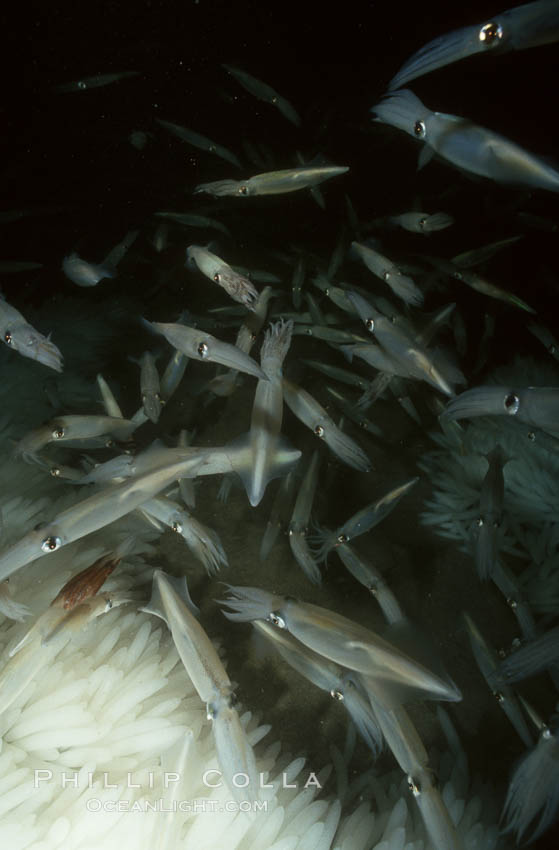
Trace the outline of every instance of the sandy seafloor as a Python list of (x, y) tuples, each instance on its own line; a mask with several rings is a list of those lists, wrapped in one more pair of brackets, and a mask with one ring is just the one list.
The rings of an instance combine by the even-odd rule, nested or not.
[[(2, 291), (41, 331), (50, 332), (65, 355), (65, 374), (76, 371), (90, 383), (101, 370), (129, 415), (139, 407), (138, 368), (126, 358), (151, 347), (165, 364), (170, 348), (141, 328), (138, 317), (173, 322), (183, 308), (203, 317), (209, 308), (228, 305), (227, 297), (205, 279), (182, 269), (184, 246), (211, 240), (230, 262), (279, 273), (285, 294), (277, 315), (290, 308), (291, 269), (276, 258), (276, 251), (309, 250), (307, 291), (314, 271), (326, 267), (343, 225), (351, 242), (343, 195), (348, 195), (362, 221), (410, 209), (419, 200), (433, 212), (441, 208), (456, 216), (455, 227), (429, 238), (393, 231), (375, 233), (387, 254), (431, 253), (445, 257), (519, 232), (517, 210), (559, 221), (556, 196), (498, 188), (435, 163), (416, 173), (417, 145), (401, 132), (371, 124), (368, 112), (406, 56), (438, 33), (485, 18), (499, 8), (479, 2), (467, 10), (449, 12), (442, 3), (422, 4), (402, 18), (394, 4), (350, 4), (328, 21), (305, 6), (293, 20), (278, 6), (236, 5), (237, 14), (216, 4), (136, 4), (133, 12), (100, 2), (94, 15), (58, 4), (49, 20), (40, 9), (9, 15), (16, 72), (7, 124), (3, 210), (36, 210), (2, 227), (2, 258), (43, 262), (44, 269), (2, 278)], [(207, 633), (223, 642), (240, 703), (260, 713), (291, 753), (306, 752), (313, 771), (328, 763), (331, 743), (343, 750), (348, 720), (342, 707), (253, 643), (250, 627), (227, 622), (215, 602), (226, 590), (220, 582), (256, 586), (323, 605), (377, 630), (383, 621), (377, 604), (331, 553), (321, 588), (311, 586), (293, 559), (284, 532), (263, 564), (259, 558), (260, 543), (278, 483), (271, 484), (258, 508), (251, 508), (243, 490), (235, 486), (225, 504), (217, 499), (218, 480), (205, 480), (198, 486), (196, 516), (219, 533), (230, 567), (211, 580), (175, 534), (162, 534), (156, 564), (180, 575), (185, 569)], [(516, 620), (494, 587), (477, 582), (471, 556), (420, 523), (419, 516), (431, 488), (424, 474), (418, 485), (380, 527), (355, 544), (381, 571), (407, 614), (427, 628), (465, 699), (450, 709), (474, 771), (494, 780), (502, 790), (522, 747), (476, 669), (459, 613), (471, 612), (494, 647), (508, 647), (517, 633)], [(468, 116), (546, 155), (558, 140), (549, 116), (556, 47), (505, 56), (477, 58), (410, 84), (430, 107)], [(361, 507), (417, 473), (416, 460), (433, 447), (427, 434), (438, 425), (426, 402), (433, 391), (416, 384), (411, 389), (424, 426), (415, 425), (394, 400), (380, 401), (367, 415), (383, 429), (388, 447), (348, 425), (375, 466), (367, 476), (348, 469), (324, 449), (314, 518), (333, 529)], [(278, 168), (293, 167), (295, 149), (350, 167), (350, 174), (325, 185), (326, 211), (319, 210), (307, 193), (250, 202), (191, 197), (196, 183), (238, 175), (234, 168), (171, 137), (153, 121), (154, 116), (191, 127), (242, 154), (242, 139), (263, 142)], [(453, 284), (428, 290), (426, 312), (456, 300), (468, 333), (468, 348), (461, 365), (471, 386), (520, 353), (544, 361), (547, 352), (525, 332), (525, 315)], [(247, 377), (231, 399), (208, 399), (198, 393), (214, 368), (194, 364), (156, 426), (148, 424), (136, 435), (139, 447), (160, 436), (171, 444), (181, 428), (196, 429), (196, 445), (220, 445), (248, 430), (255, 382)], [(553, 330), (557, 286), (556, 233), (525, 229), (522, 244), (488, 264), (487, 275), (534, 305)], [(91, 289), (76, 289), (60, 272), (61, 257), (73, 250), (96, 261), (132, 227), (142, 232), (116, 278)], [(223, 62), (240, 66), (274, 86), (304, 114), (300, 132), (274, 111), (241, 91), (219, 66)], [(167, 249), (157, 255), (150, 241), (157, 223), (152, 213), (164, 209), (208, 214), (228, 225), (234, 237), (172, 227)], [(286, 362), (286, 372), (326, 404), (325, 380), (299, 364), (300, 357), (317, 357), (344, 367), (344, 359), (321, 342), (297, 335)], [(137, 68), (141, 78), (83, 94), (53, 96), (52, 86), (84, 75)], [(553, 709), (554, 693), (540, 676), (519, 688), (547, 717)], [(436, 744), (439, 734), (432, 703), (410, 708), (427, 745)], [(284, 434), (308, 456), (314, 445), (312, 435), (285, 410)], [(339, 278), (385, 294), (362, 266), (346, 259)], [(495, 331), (480, 371), (474, 375), (485, 312), (495, 317)], [(371, 764), (367, 749), (360, 742), (350, 768), (357, 773)], [(139, 152), (127, 139), (133, 129), (148, 132), (147, 146)], [(243, 177), (259, 170), (243, 158)], [(57, 375), (45, 371), (45, 384), (56, 388)], [(100, 412), (85, 406), (53, 413)], [(10, 355), (2, 351), (1, 369), (10, 369)], [(442, 344), (454, 347), (452, 333), (445, 332)], [(105, 324), (106, 338), (100, 341), (97, 329)]]

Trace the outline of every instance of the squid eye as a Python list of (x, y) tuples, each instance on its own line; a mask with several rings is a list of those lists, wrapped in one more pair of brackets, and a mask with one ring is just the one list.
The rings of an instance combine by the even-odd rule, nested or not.
[(277, 627), (281, 629), (286, 629), (286, 624), (284, 619), (276, 612), (271, 612), (268, 618), (271, 623)]
[(10, 331), (6, 331), (4, 336), (4, 340), (6, 344), (11, 345), (12, 343), (12, 335)]
[(248, 196), (249, 193), (248, 186), (244, 185), (244, 184), (239, 187), (238, 192), (239, 195)]
[(82, 90), (86, 90), (87, 88), (87, 83), (83, 81), (79, 81), (77, 84), (78, 89)]
[(198, 355), (203, 359), (207, 357), (208, 355), (209, 350), (208, 346), (205, 342), (201, 342), (198, 347), (197, 350)]
[(106, 609), (108, 610), (112, 609), (113, 605), (113, 602), (111, 598), (108, 598), (106, 601)]
[(375, 324), (374, 319), (370, 318), (369, 318), (365, 320), (365, 326), (368, 331), (372, 333), (374, 332)]
[(421, 119), (415, 122), (413, 129), (414, 134), (417, 138), (421, 138), (421, 139), (425, 138), (426, 134), (426, 128), (425, 124)]
[(478, 39), (486, 47), (495, 47), (503, 37), (503, 32), (502, 27), (498, 24), (493, 22), (489, 22), (480, 29)]
[(60, 475), (60, 469), (57, 467), (52, 467), (50, 470), (50, 474), (54, 477), (59, 477)]
[(65, 436), (65, 432), (64, 428), (60, 427), (56, 428), (52, 431), (52, 435), (53, 439), (60, 439)]
[(171, 530), (177, 533), (182, 533), (182, 525), (178, 522), (174, 521), (171, 525)]
[(518, 412), (520, 405), (520, 399), (514, 392), (507, 394), (504, 400), (504, 408), (506, 412), (510, 415), (514, 415)]
[(330, 696), (334, 699), (338, 701), (342, 701), (344, 700), (344, 696), (342, 692), (338, 690), (332, 689), (330, 692)]
[(314, 434), (320, 438), (324, 437), (324, 427), (321, 425), (317, 425), (314, 429)]
[(390, 279), (391, 274), (389, 271), (385, 271), (383, 274), (383, 278), (386, 282), (387, 281)]
[(206, 716), (208, 720), (214, 720), (217, 714), (217, 710), (214, 704), (210, 702), (207, 706), (206, 711)]
[(427, 221), (427, 219), (425, 218), (421, 218), (418, 223), (419, 227), (423, 230), (425, 228)]
[(41, 546), (42, 551), (48, 553), (57, 550), (62, 544), (61, 538), (54, 536), (49, 536), (42, 541)]
[(484, 521), (483, 517), (480, 517), (476, 519), (476, 523), (477, 527), (483, 527), (484, 523)]
[(348, 542), (348, 538), (345, 534), (341, 533), (337, 538), (337, 542), (340, 544), (344, 544)]
[(419, 782), (414, 779), (410, 776), (407, 777), (408, 786), (410, 790), (415, 797), (419, 796), (421, 792)]
[(216, 273), (213, 277), (214, 282), (219, 283), (221, 278), (220, 274), (218, 273)]

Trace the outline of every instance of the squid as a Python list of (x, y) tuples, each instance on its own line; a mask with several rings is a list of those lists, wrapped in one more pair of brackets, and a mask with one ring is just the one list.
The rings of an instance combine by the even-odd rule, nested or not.
[(124, 71), (121, 72), (97, 74), (93, 76), (82, 78), (79, 80), (59, 84), (53, 87), (53, 91), (58, 94), (79, 92), (101, 87), (115, 83), (125, 79), (129, 79), (138, 76), (142, 72), (136, 71)]
[(97, 385), (99, 389), (103, 405), (107, 416), (115, 418), (124, 418), (120, 407), (110, 387), (100, 372), (96, 377)]
[(174, 135), (189, 144), (204, 151), (214, 154), (224, 160), (229, 162), (240, 169), (241, 163), (235, 154), (227, 148), (198, 133), (176, 124), (160, 119), (156, 119), (157, 123)]
[(428, 235), (433, 232), (445, 229), (454, 224), (454, 218), (449, 214), (442, 212), (431, 214), (420, 212), (410, 212), (389, 217), (389, 222), (411, 232), (421, 233)]
[(391, 490), (379, 499), (361, 509), (334, 531), (325, 530), (318, 535), (319, 541), (315, 537), (315, 542), (320, 542), (321, 546), (316, 555), (319, 560), (325, 560), (330, 551), (349, 542), (355, 538), (370, 531), (381, 522), (392, 512), (399, 502), (415, 485), (418, 481), (419, 477), (415, 477)]
[(368, 246), (353, 241), (351, 247), (353, 251), (363, 262), (371, 272), (385, 282), (397, 296), (407, 304), (414, 306), (420, 306), (423, 302), (423, 294), (410, 277), (404, 274), (394, 262)]
[(311, 511), (318, 481), (318, 472), (320, 460), (319, 451), (315, 450), (312, 455), (302, 482), (298, 492), (288, 530), (288, 538), (293, 555), (309, 580), (315, 584), (321, 584), (321, 574), (315, 558), (308, 545), (307, 534)]
[(409, 58), (390, 82), (389, 90), (398, 89), (412, 80), (459, 60), (480, 53), (503, 53), (513, 50), (520, 50), (552, 43), (559, 40), (559, 8), (555, 0), (538, 0), (503, 12), (480, 24), (457, 29), (432, 40)]
[(71, 444), (76, 441), (83, 446), (83, 441), (93, 441), (92, 445), (96, 447), (106, 445), (109, 434), (118, 440), (127, 440), (137, 426), (133, 421), (117, 417), (93, 415), (68, 415), (55, 418), (45, 425), (26, 434), (15, 447), (14, 452), (15, 456), (32, 457), (45, 446), (50, 443), (58, 443)]
[(372, 468), (369, 459), (359, 445), (340, 429), (334, 422), (323, 407), (305, 390), (284, 378), (283, 387), (285, 401), (292, 411), (319, 439), (323, 439), (331, 450), (346, 464), (359, 471), (370, 472)]
[(248, 278), (238, 273), (222, 259), (202, 246), (191, 245), (186, 250), (187, 264), (194, 264), (208, 279), (212, 280), (224, 289), (231, 298), (247, 307), (247, 309), (254, 310), (258, 296), (258, 292)]
[(496, 672), (499, 666), (499, 658), (494, 649), (488, 644), (476, 625), (468, 614), (464, 613), (463, 617), (467, 628), (472, 651), (479, 669), (503, 712), (506, 714), (525, 746), (529, 747), (533, 746), (533, 739), (524, 717), (520, 703), (512, 688), (501, 681), (496, 689)]
[(44, 336), (28, 323), (22, 314), (0, 296), (0, 337), (4, 344), (21, 355), (36, 361), (58, 372), (63, 372), (62, 354), (49, 337)]
[[(270, 286), (266, 286), (258, 295), (252, 312), (247, 315), (237, 334), (235, 346), (248, 355), (265, 321), (272, 290)], [(214, 394), (223, 397), (233, 394), (237, 386), (238, 376), (238, 370), (230, 370), (217, 376), (209, 382), (208, 387)]]
[(230, 445), (240, 452), (240, 464), (236, 459), (233, 465), (243, 482), (251, 505), (255, 506), (259, 504), (270, 480), (283, 475), (300, 458), (301, 452), (293, 449), (280, 437), (283, 413), (282, 363), (290, 347), (293, 323), (281, 320), (268, 328), (261, 351), (261, 363), (264, 379), (258, 381), (253, 406), (250, 433), (235, 440)]
[[(164, 620), (170, 630), (180, 658), (202, 701), (206, 703), (208, 719), (212, 720), (212, 725), (220, 767), (230, 789), (239, 802), (248, 798), (253, 802), (258, 796), (256, 763), (253, 751), (233, 704), (233, 687), (216, 650), (208, 636), (192, 612), (193, 604), (188, 592), (185, 578), (174, 578), (159, 570), (155, 570), (153, 576), (153, 587), (151, 599), (141, 610)], [(249, 779), (246, 788), (238, 788), (234, 781), (235, 774), (243, 774)]]
[(255, 361), (235, 346), (224, 342), (209, 334), (197, 329), (180, 324), (154, 322), (149, 324), (158, 333), (162, 334), (174, 348), (190, 358), (210, 363), (217, 363), (249, 374), (263, 380), (267, 380), (265, 374)]
[(559, 437), (559, 388), (551, 387), (528, 387), (517, 389), (500, 386), (480, 386), (466, 391), (450, 401), (442, 415), (446, 419), (455, 420), (490, 415), (508, 415), (523, 423), (549, 433), (554, 437)]
[(103, 488), (91, 496), (67, 508), (48, 523), (38, 526), (17, 542), (0, 553), (0, 582), (31, 561), (44, 556), (109, 524), (127, 514), (158, 493), (180, 477), (195, 477), (198, 473), (209, 474), (233, 471), (228, 453), (221, 449), (194, 449), (181, 450), (161, 450), (160, 457), (170, 457), (175, 459), (165, 465), (155, 465), (155, 458), (146, 461), (140, 457), (137, 462), (147, 470), (118, 484)]
[(158, 422), (161, 412), (162, 402), (159, 376), (153, 355), (146, 351), (139, 360), (134, 361), (140, 365), (140, 389), (144, 413), (149, 420), (155, 424)]
[(479, 578), (483, 581), (491, 577), (498, 556), (498, 537), (502, 516), (504, 497), (504, 483), (503, 468), (509, 459), (505, 456), (501, 447), (498, 445), (486, 456), (489, 466), (481, 486), (480, 501), (480, 515), (477, 521), (478, 530), (475, 551), (475, 559)]
[(241, 197), (282, 194), (296, 191), (317, 185), (328, 179), (346, 173), (350, 167), (326, 166), (302, 166), (297, 168), (261, 173), (242, 181), (224, 180), (197, 185), (193, 194), (206, 193), (216, 197), (234, 196)]
[(377, 121), (397, 127), (417, 139), (426, 142), (419, 159), (420, 169), (436, 154), (460, 169), (502, 183), (559, 192), (559, 171), (542, 160), (511, 141), (489, 129), (474, 124), (462, 117), (431, 111), (409, 90), (403, 89), (389, 94), (383, 101), (372, 108)]
[(301, 120), (298, 114), (290, 102), (277, 93), (272, 87), (254, 77), (247, 72), (229, 65), (224, 64), (222, 67), (230, 73), (240, 84), (243, 88), (259, 100), (272, 104), (290, 121), (296, 126), (300, 126)]
[(382, 735), (373, 711), (362, 691), (346, 670), (313, 651), (297, 640), (288, 632), (277, 629), (269, 623), (258, 620), (253, 622), (253, 627), (270, 641), (285, 661), (313, 684), (328, 693), (332, 698), (341, 701), (376, 759), (382, 749)]
[(377, 634), (338, 614), (314, 605), (274, 595), (257, 588), (228, 586), (231, 596), (222, 602), (234, 613), (225, 613), (226, 618), (236, 621), (266, 620), (281, 629), (286, 629), (298, 640), (317, 653), (334, 662), (362, 674), (375, 677), (376, 687), (411, 688), (415, 692), (420, 692), (422, 697), (455, 701), (461, 700), (461, 694), (453, 683), (434, 673), (394, 645)]
[(129, 601), (131, 596), (123, 592), (97, 593), (105, 581), (118, 564), (129, 541), (125, 541), (117, 550), (102, 557), (68, 581), (48, 607), (10, 650), (6, 664), (0, 672), (0, 714), (8, 709), (42, 668), (49, 665), (53, 659), (69, 641), (95, 618)]
[[(351, 292), (347, 294), (368, 330), (378, 340), (384, 352), (372, 351), (379, 365), (384, 363), (382, 370), (405, 377), (423, 380), (447, 395), (454, 395), (453, 384), (465, 382), (464, 375), (449, 362), (444, 362), (444, 368), (439, 367), (434, 358), (422, 341), (426, 337), (418, 335), (414, 338), (404, 327), (397, 325), (378, 312), (359, 293)], [(360, 356), (371, 357), (371, 352), (366, 348), (358, 350)], [(438, 315), (434, 323), (436, 327), (441, 319)], [(442, 315), (446, 316), (449, 308), (445, 308)]]
[(141, 512), (165, 524), (174, 532), (180, 535), (197, 558), (201, 561), (209, 575), (215, 573), (220, 567), (229, 565), (218, 534), (193, 517), (188, 511), (183, 509), (173, 500), (159, 496), (144, 502), (140, 508)]
[[(527, 752), (516, 767), (509, 784), (503, 812), (505, 820), (504, 833), (516, 832), (516, 842), (535, 841), (555, 822), (559, 805), (559, 738), (556, 714), (549, 726), (540, 722), (540, 733), (537, 745)], [(527, 835), (531, 825), (533, 832)]]

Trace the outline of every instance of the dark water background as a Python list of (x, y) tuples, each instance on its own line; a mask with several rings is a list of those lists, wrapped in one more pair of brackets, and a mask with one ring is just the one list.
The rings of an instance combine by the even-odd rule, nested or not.
[[(419, 197), (422, 208), (454, 214), (456, 225), (428, 240), (402, 231), (384, 234), (386, 254), (428, 251), (444, 257), (522, 232), (526, 238), (489, 265), (488, 277), (531, 303), (554, 331), (557, 293), (557, 234), (524, 229), (514, 216), (518, 209), (559, 222), (557, 195), (523, 192), (469, 179), (437, 161), (416, 172), (419, 145), (403, 132), (371, 122), (369, 111), (405, 59), (433, 37), (456, 27), (488, 19), (502, 7), (489, 2), (400, 4), (396, 2), (303, 3), (291, 8), (279, 3), (29, 3), (3, 10), (2, 210), (26, 210), (26, 216), (0, 228), (0, 258), (43, 262), (42, 270), (3, 278), (0, 285), (8, 300), (46, 331), (78, 314), (107, 319), (114, 331), (92, 357), (80, 351), (80, 367), (91, 380), (99, 370), (120, 388), (123, 407), (131, 413), (138, 404), (137, 368), (126, 359), (155, 344), (139, 323), (139, 316), (169, 322), (185, 307), (198, 314), (227, 301), (183, 269), (185, 244), (215, 240), (215, 233), (173, 230), (169, 248), (159, 256), (149, 242), (157, 209), (207, 213), (230, 227), (234, 242), (218, 234), (216, 242), (228, 261), (280, 273), (288, 293), (291, 272), (273, 254), (295, 246), (311, 251), (327, 263), (346, 217), (344, 195), (348, 194), (360, 220), (408, 211)], [(495, 591), (476, 585), (469, 558), (418, 526), (417, 515), (430, 488), (426, 481), (363, 550), (391, 576), (391, 585), (406, 609), (432, 627), (450, 670), (469, 698), (454, 716), (476, 767), (502, 782), (521, 751), (480, 681), (456, 621), (463, 607), (478, 615), (496, 644), (512, 640), (516, 624)], [(477, 56), (410, 83), (412, 89), (430, 109), (465, 116), (547, 157), (556, 153), (559, 137), (556, 119), (557, 45), (500, 56)], [(249, 645), (248, 628), (229, 628), (211, 601), (224, 590), (194, 567), (191, 591), (201, 599), (207, 630), (224, 638), (242, 701), (258, 709), (294, 751), (306, 746), (319, 767), (328, 759), (328, 742), (343, 746), (345, 719), (341, 709), (278, 666), (264, 667)], [(285, 539), (263, 566), (256, 555), (273, 496), (272, 487), (256, 510), (235, 490), (225, 508), (216, 499), (217, 486), (203, 484), (199, 516), (218, 530), (232, 566), (225, 580), (297, 595), (370, 623), (370, 601), (362, 588), (330, 565), (324, 588), (315, 592), (295, 568)], [(362, 440), (377, 468), (373, 484), (338, 466), (327, 471), (318, 505), (321, 521), (332, 526), (415, 471), (415, 459), (429, 448), (429, 439), (400, 412), (380, 405), (378, 414), (392, 441), (392, 451)], [(350, 173), (325, 185), (326, 211), (320, 211), (306, 192), (268, 199), (211, 199), (190, 194), (199, 182), (250, 175), (257, 170), (242, 157), (242, 139), (264, 143), (274, 156), (276, 169), (295, 166), (295, 150), (350, 167)], [(471, 334), (464, 372), (476, 361), (485, 311), (497, 319), (486, 371), (522, 352), (544, 358), (546, 354), (525, 330), (526, 316), (464, 288), (431, 294), (427, 311), (455, 299)], [(185, 386), (156, 429), (145, 425), (145, 443), (159, 434), (173, 439), (180, 427), (197, 427), (204, 445), (220, 445), (248, 428), (254, 386), (247, 382), (231, 401), (219, 400), (206, 407)], [(96, 262), (133, 227), (143, 230), (117, 278), (92, 289), (78, 289), (60, 272), (61, 259), (73, 250)], [(272, 86), (295, 105), (304, 122), (298, 130), (270, 106), (251, 97), (222, 69), (223, 62), (243, 69)], [(181, 142), (155, 123), (155, 117), (186, 126), (234, 150), (243, 160), (243, 171)], [(94, 74), (138, 70), (136, 78), (75, 94), (54, 94), (53, 86)], [(297, 369), (297, 357), (324, 357), (325, 346), (297, 337), (290, 358), (295, 376), (319, 396), (322, 381)], [(286, 412), (286, 430), (300, 449), (311, 449), (311, 440)], [(166, 559), (180, 570), (179, 541), (169, 537), (162, 544)], [(129, 134), (137, 129), (151, 135), (141, 152), (130, 144)], [(364, 285), (368, 272), (349, 263), (343, 274)], [(202, 366), (187, 371), (192, 388), (205, 379)], [(435, 738), (429, 714), (418, 720), (426, 737)], [(554, 695), (542, 693), (543, 706), (551, 709)], [(372, 625), (382, 622), (376, 609)]]

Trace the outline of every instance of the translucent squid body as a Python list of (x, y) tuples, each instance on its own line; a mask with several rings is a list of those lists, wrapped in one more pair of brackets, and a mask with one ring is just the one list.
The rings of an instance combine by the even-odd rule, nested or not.
[(219, 257), (203, 247), (191, 244), (186, 250), (187, 263), (192, 263), (209, 279), (221, 286), (233, 300), (241, 303), (249, 309), (254, 310), (256, 301), (258, 297), (258, 292), (247, 277), (241, 275)]
[(379, 104), (372, 108), (378, 121), (397, 127), (426, 144), (420, 155), (419, 167), (425, 165), (433, 155), (437, 154), (459, 168), (501, 183), (544, 189), (559, 192), (559, 171), (514, 143), (491, 130), (475, 125), (463, 117), (430, 111), (411, 91), (403, 89), (390, 94)]
[(0, 337), (3, 343), (14, 351), (59, 372), (63, 371), (61, 351), (51, 342), (50, 337), (45, 337), (29, 324), (21, 313), (0, 297)]
[(241, 164), (235, 154), (227, 148), (196, 132), (189, 129), (161, 119), (156, 119), (157, 123), (166, 129), (171, 133), (185, 142), (199, 149), (212, 153), (235, 166), (240, 168)]
[(307, 391), (284, 378), (283, 387), (285, 401), (297, 418), (310, 428), (317, 437), (324, 440), (330, 449), (344, 462), (356, 470), (367, 472), (372, 468), (368, 458), (358, 444), (338, 428), (326, 411)]
[(487, 456), (489, 466), (481, 487), (480, 500), (480, 514), (477, 524), (477, 537), (475, 551), (475, 557), (478, 575), (481, 580), (486, 580), (491, 576), (497, 560), (498, 550), (498, 536), (501, 523), (504, 498), (504, 485), (503, 466), (508, 460), (498, 444)]
[(150, 352), (145, 351), (138, 362), (140, 366), (140, 388), (143, 407), (144, 412), (148, 419), (154, 423), (158, 422), (161, 412), (161, 395), (159, 375), (153, 357)]
[(117, 275), (115, 269), (106, 264), (93, 264), (79, 257), (75, 252), (63, 258), (62, 270), (66, 277), (81, 287), (91, 287), (95, 286), (102, 280), (108, 278), (113, 278)]
[[(255, 800), (258, 795), (256, 764), (253, 752), (233, 704), (232, 684), (210, 639), (192, 612), (192, 603), (189, 596), (185, 578), (179, 579), (169, 576), (160, 570), (154, 570), (151, 602), (141, 610), (164, 619), (169, 628), (180, 657), (202, 701), (206, 703), (208, 718), (212, 720), (212, 724), (220, 767), (230, 789), (239, 802), (246, 799)], [(238, 788), (233, 780), (236, 774), (244, 774), (249, 780), (246, 788)]]
[[(265, 321), (272, 290), (270, 286), (266, 286), (258, 295), (252, 311), (246, 317), (237, 334), (235, 346), (248, 355)], [(229, 370), (217, 376), (209, 382), (208, 387), (212, 392), (219, 396), (224, 397), (231, 395), (237, 388), (238, 370)]]
[(559, 625), (542, 634), (513, 652), (501, 662), (493, 680), (499, 683), (515, 682), (536, 674), (559, 663)]
[(420, 479), (416, 477), (391, 490), (379, 499), (361, 509), (336, 530), (332, 532), (325, 531), (318, 536), (317, 542), (322, 544), (315, 556), (320, 560), (325, 560), (329, 552), (333, 549), (348, 543), (354, 538), (368, 532), (377, 525), (392, 512), (399, 502)]
[(201, 184), (195, 188), (195, 194), (206, 193), (215, 197), (234, 196), (243, 197), (289, 193), (314, 186), (330, 178), (347, 172), (350, 167), (324, 166), (302, 166), (296, 168), (258, 174), (243, 181), (224, 180)]
[(462, 373), (448, 361), (442, 361), (440, 366), (424, 344), (420, 335), (414, 337), (403, 327), (394, 323), (374, 309), (364, 297), (357, 293), (349, 292), (348, 297), (368, 330), (378, 341), (382, 348), (361, 346), (351, 348), (351, 352), (374, 364), (383, 371), (409, 378), (424, 380), (447, 395), (454, 395), (454, 383), (466, 382)]
[(69, 580), (46, 610), (34, 622), (8, 654), (8, 661), (0, 672), (0, 714), (8, 709), (37, 674), (40, 669), (49, 664), (62, 648), (93, 619), (128, 601), (129, 597), (122, 593), (97, 593), (99, 589), (120, 561), (119, 551), (104, 556)]
[(371, 272), (385, 282), (398, 297), (408, 304), (419, 307), (423, 302), (423, 294), (410, 277), (403, 274), (396, 264), (386, 257), (369, 247), (353, 241), (352, 246), (353, 251), (364, 263)]
[(296, 500), (288, 531), (288, 538), (293, 555), (309, 580), (316, 584), (321, 583), (321, 574), (315, 558), (309, 547), (307, 539), (307, 533), (313, 501), (318, 480), (318, 472), (320, 460), (319, 452), (315, 449), (307, 467), (304, 478), (298, 491)]
[(222, 65), (240, 84), (243, 88), (259, 100), (272, 104), (290, 121), (297, 126), (300, 126), (301, 120), (298, 114), (290, 102), (277, 93), (272, 87), (254, 77), (247, 72), (229, 65)]
[(76, 441), (84, 447), (83, 441), (93, 441), (93, 446), (105, 446), (109, 434), (118, 440), (127, 440), (131, 435), (137, 426), (135, 422), (117, 417), (90, 415), (68, 415), (55, 418), (45, 425), (28, 433), (15, 447), (14, 455), (26, 457), (35, 455), (45, 446), (51, 442), (69, 444)]
[(477, 664), (481, 672), (499, 705), (509, 719), (525, 746), (531, 747), (534, 742), (525, 720), (519, 701), (512, 688), (502, 682), (496, 687), (496, 674), (499, 664), (498, 655), (486, 641), (474, 622), (465, 612), (463, 615), (473, 653)]
[(231, 460), (224, 451), (203, 449), (187, 449), (180, 452), (173, 450), (161, 450), (161, 457), (175, 457), (174, 462), (154, 467), (154, 460), (145, 461), (139, 457), (136, 463), (145, 464), (147, 470), (118, 484), (106, 487), (88, 498), (74, 504), (56, 516), (53, 520), (30, 531), (19, 541), (0, 553), (0, 580), (6, 578), (30, 561), (42, 557), (111, 523), (138, 507), (145, 501), (151, 498), (180, 477), (195, 477), (203, 468), (210, 475), (213, 471), (232, 472)]
[(202, 563), (210, 575), (218, 570), (220, 566), (227, 566), (227, 557), (217, 533), (196, 519), (173, 500), (159, 496), (144, 502), (141, 506), (140, 510), (151, 518), (163, 523), (176, 533), (182, 536), (189, 548)]
[(549, 387), (529, 387), (518, 389), (499, 386), (482, 386), (466, 391), (449, 402), (442, 416), (447, 419), (456, 420), (488, 415), (508, 415), (523, 423), (550, 433), (553, 437), (559, 437), (559, 388)]
[(264, 379), (258, 381), (253, 406), (250, 433), (235, 440), (230, 444), (238, 453), (233, 465), (243, 482), (252, 506), (259, 505), (269, 481), (286, 473), (289, 469), (300, 457), (300, 451), (293, 449), (280, 437), (283, 412), (282, 364), (290, 345), (293, 323), (280, 321), (268, 328), (261, 351), (261, 363)]
[(375, 688), (393, 695), (394, 689), (409, 688), (426, 698), (443, 699), (455, 701), (461, 699), (460, 693), (452, 682), (442, 678), (377, 634), (329, 610), (310, 604), (274, 595), (257, 588), (230, 586), (231, 596), (224, 602), (234, 613), (225, 614), (230, 619), (236, 621), (266, 620), (279, 628), (286, 629), (299, 641), (315, 652), (336, 663), (371, 677), (375, 677)]
[(541, 0), (508, 10), (483, 23), (459, 29), (438, 37), (431, 41), (410, 57), (390, 82), (389, 90), (397, 89), (418, 77), (477, 53), (492, 52), (503, 53), (512, 49), (520, 50), (551, 43), (559, 40), (559, 8), (555, 0)]
[(63, 259), (62, 268), (64, 274), (73, 282), (82, 287), (90, 287), (95, 286), (102, 280), (106, 278), (114, 278), (117, 273), (116, 269), (138, 236), (139, 230), (133, 230), (128, 232), (122, 240), (114, 246), (100, 264), (93, 264), (81, 258), (74, 252)]
[[(503, 814), (506, 821), (505, 832), (516, 832), (517, 842), (534, 841), (551, 826), (556, 818), (559, 805), (559, 739), (557, 721), (555, 714), (552, 727), (542, 723), (538, 743), (525, 755), (517, 766), (511, 778), (508, 789)], [(527, 835), (531, 825), (533, 830), (531, 835)]]
[(193, 359), (210, 363), (217, 363), (239, 371), (247, 373), (261, 379), (267, 380), (262, 370), (254, 360), (235, 346), (224, 342), (209, 334), (197, 329), (180, 324), (154, 322), (149, 324), (158, 332), (162, 334), (176, 349), (188, 357)]
[(258, 620), (253, 622), (254, 628), (268, 639), (287, 663), (320, 689), (325, 690), (333, 698), (343, 703), (359, 731), (376, 758), (382, 749), (382, 735), (373, 711), (362, 691), (346, 670), (313, 651), (297, 640), (288, 632), (277, 628), (269, 623)]
[(420, 212), (409, 212), (394, 216), (389, 217), (389, 222), (411, 232), (421, 233), (428, 235), (433, 232), (445, 229), (453, 224), (454, 220), (452, 216), (446, 213), (442, 212), (431, 214)]

